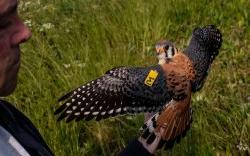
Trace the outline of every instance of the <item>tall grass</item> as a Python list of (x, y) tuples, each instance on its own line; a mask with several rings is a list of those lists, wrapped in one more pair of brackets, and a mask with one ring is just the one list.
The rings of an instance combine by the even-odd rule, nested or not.
[[(20, 13), (33, 32), (33, 37), (29, 42), (22, 46), (22, 63), (19, 78), (19, 84), (14, 94), (7, 99), (13, 103), (32, 120), (56, 155), (60, 156), (101, 155), (107, 156), (116, 155), (124, 148), (131, 139), (138, 136), (138, 130), (143, 122), (143, 115), (115, 117), (98, 122), (94, 121), (73, 123), (67, 124), (63, 122), (57, 123), (53, 112), (58, 105), (56, 100), (63, 94), (77, 86), (101, 75), (110, 68), (123, 65), (130, 66), (148, 66), (157, 62), (153, 52), (156, 41), (165, 38), (174, 42), (179, 49), (184, 49), (187, 45), (193, 29), (198, 26), (203, 26), (209, 24), (215, 24), (221, 29), (224, 41), (219, 55), (215, 61), (204, 88), (200, 92), (193, 95), (192, 104), (194, 110), (192, 127), (185, 138), (170, 151), (159, 151), (156, 155), (246, 155), (250, 154), (250, 70), (249, 66), (250, 58), (250, 21), (249, 0), (228, 1), (218, 0), (195, 0), (191, 1), (183, 0), (136, 0), (63, 0), (59, 1), (53, 0), (22, 0), (19, 7)], [(240, 149), (240, 145), (248, 147), (247, 150)]]

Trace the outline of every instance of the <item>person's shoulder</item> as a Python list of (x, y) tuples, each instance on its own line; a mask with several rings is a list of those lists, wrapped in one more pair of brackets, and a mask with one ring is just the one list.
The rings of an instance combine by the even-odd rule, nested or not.
[[(27, 127), (28, 131), (33, 132), (31, 131), (36, 131), (36, 129), (35, 127), (29, 119), (20, 111), (12, 104), (11, 103), (4, 100), (0, 99), (0, 125), (4, 125), (8, 127), (11, 127), (11, 129), (15, 127), (16, 128), (22, 127), (23, 128)], [(10, 126), (14, 124), (16, 126)]]
[(4, 100), (0, 99), (0, 122), (3, 119), (11, 121), (15, 122), (14, 121), (16, 120), (17, 121), (21, 120), (20, 119), (25, 121), (26, 122), (30, 122), (28, 118), (21, 112), (16, 108), (15, 109), (14, 105)]
[(0, 99), (0, 109), (11, 109), (14, 110), (12, 109), (17, 110), (12, 104), (7, 101)]
[[(22, 145), (30, 153), (34, 153), (31, 155), (36, 155), (38, 154), (33, 152), (37, 152), (42, 154), (40, 155), (52, 156), (53, 154), (52, 152), (43, 139), (41, 135), (37, 129), (29, 119), (20, 111), (16, 108), (15, 109), (14, 105), (6, 101), (0, 99), (0, 126), (2, 126), (18, 140)], [(22, 131), (22, 133), (18, 132)]]
[(11, 107), (13, 107), (10, 103), (4, 100), (0, 99), (0, 107), (1, 109), (5, 109)]
[(6, 121), (3, 123), (8, 124), (15, 124), (16, 126), (24, 128), (28, 130), (28, 131), (34, 133), (32, 132), (38, 133), (39, 137), (40, 135), (39, 133), (36, 129), (32, 122), (20, 111), (16, 108), (15, 109), (14, 105), (4, 100), (1, 100), (0, 98), (0, 123), (1, 125), (1, 121)]
[(8, 102), (1, 99), (0, 100), (0, 121), (4, 119), (8, 119), (9, 120), (13, 119), (13, 112), (19, 112), (13, 105)]

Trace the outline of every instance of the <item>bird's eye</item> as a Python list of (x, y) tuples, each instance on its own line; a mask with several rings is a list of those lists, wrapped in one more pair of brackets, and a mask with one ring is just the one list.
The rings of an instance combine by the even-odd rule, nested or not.
[(167, 45), (164, 47), (164, 51), (165, 49), (166, 51), (169, 49), (169, 45)]

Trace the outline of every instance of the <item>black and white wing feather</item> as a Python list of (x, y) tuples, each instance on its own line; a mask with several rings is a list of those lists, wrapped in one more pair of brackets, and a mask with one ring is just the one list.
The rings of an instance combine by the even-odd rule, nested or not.
[[(137, 68), (119, 67), (108, 71), (102, 76), (72, 91), (59, 99), (59, 101), (65, 101), (55, 112), (55, 114), (60, 114), (58, 121), (66, 117), (66, 122), (68, 122), (75, 119), (77, 121), (82, 120), (80, 119), (90, 120), (94, 118), (98, 120), (113, 116), (120, 114), (129, 113), (150, 112), (159, 110), (165, 103), (171, 100), (170, 93), (167, 91), (165, 77), (160, 65), (144, 68)], [(151, 86), (145, 84), (145, 80), (148, 76), (151, 71), (156, 71), (158, 74)]]
[(210, 66), (215, 58), (218, 54), (223, 41), (221, 31), (213, 25), (209, 25), (202, 28), (198, 28), (194, 29), (192, 36), (192, 37), (188, 46), (184, 51), (184, 54), (188, 56), (192, 61), (196, 72), (196, 76), (195, 81), (192, 85), (192, 91), (194, 92), (198, 91), (202, 88), (204, 84), (210, 68)]

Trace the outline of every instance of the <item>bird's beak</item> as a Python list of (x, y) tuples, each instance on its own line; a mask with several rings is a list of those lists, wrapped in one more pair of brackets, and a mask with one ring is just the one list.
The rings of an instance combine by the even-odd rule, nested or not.
[(157, 54), (165, 53), (165, 49), (162, 47), (157, 47), (156, 50)]

